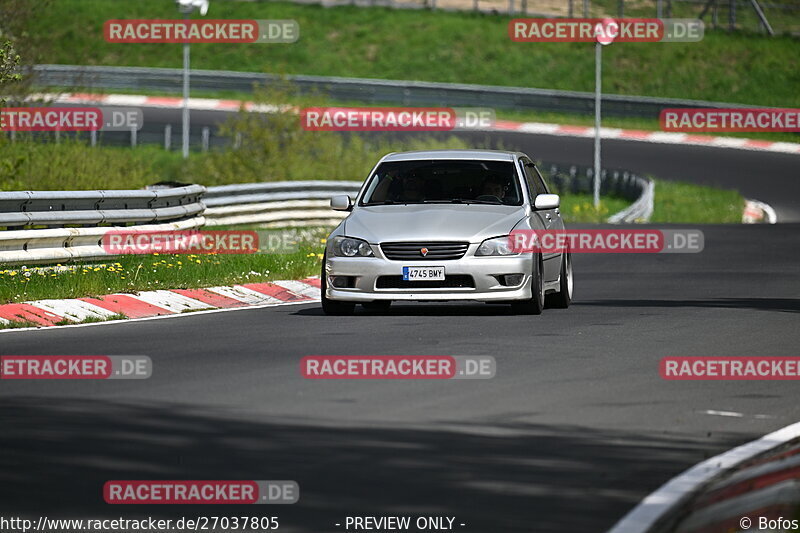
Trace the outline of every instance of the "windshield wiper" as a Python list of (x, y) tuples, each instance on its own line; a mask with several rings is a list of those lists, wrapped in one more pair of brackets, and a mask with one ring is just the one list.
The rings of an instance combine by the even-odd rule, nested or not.
[(366, 207), (368, 206), (387, 205), (391, 205), (395, 203), (394, 201), (390, 200), (386, 200), (384, 201), (363, 203), (362, 206)]
[(454, 198), (453, 199), (445, 200), (444, 199), (440, 200), (424, 200), (423, 203), (430, 204), (435, 204), (433, 203), (440, 204), (460, 203), (464, 203), (464, 199)]

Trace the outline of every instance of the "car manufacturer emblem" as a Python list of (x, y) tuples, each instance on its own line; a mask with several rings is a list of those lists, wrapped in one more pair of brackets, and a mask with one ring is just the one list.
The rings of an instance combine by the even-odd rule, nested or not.
[(428, 249), (425, 247), (424, 247), (420, 249), (420, 252), (423, 257), (427, 255), (428, 253)]

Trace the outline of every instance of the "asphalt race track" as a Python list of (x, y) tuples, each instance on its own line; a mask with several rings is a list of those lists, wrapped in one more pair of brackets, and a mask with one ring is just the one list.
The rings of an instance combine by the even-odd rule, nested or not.
[[(576, 297), (569, 310), (546, 310), (542, 316), (514, 316), (502, 305), (401, 304), (384, 316), (325, 317), (317, 303), (174, 317), (170, 319), (0, 333), (1, 355), (149, 355), (153, 361), (153, 377), (145, 381), (59, 381), (1, 382), (0, 402), (0, 514), (60, 517), (115, 517), (225, 515), (278, 515), (284, 531), (332, 533), (347, 515), (455, 515), (458, 530), (470, 532), (603, 532), (660, 484), (703, 459), (800, 420), (796, 382), (663, 381), (658, 366), (664, 356), (796, 356), (800, 341), (797, 222), (770, 226), (704, 226), (705, 250), (698, 254), (575, 254)], [(672, 179), (728, 185), (775, 207), (782, 222), (800, 219), (796, 156), (745, 151), (605, 140), (607, 163)], [(301, 501), (293, 506), (253, 507), (107, 506), (102, 499), (102, 484), (112, 479), (293, 479), (301, 485)], [(493, 380), (420, 381), (310, 381), (300, 377), (299, 358), (308, 355), (494, 355), (498, 374)], [(591, 161), (591, 140), (502, 133), (503, 141), (543, 159)]]
[[(795, 355), (800, 344), (796, 225), (705, 227), (706, 251), (691, 255), (575, 255), (576, 300), (569, 310), (546, 310), (542, 317), (512, 316), (504, 305), (396, 305), (388, 316), (325, 317), (316, 304), (226, 312), (138, 322), (0, 334), (0, 354), (143, 354), (152, 357), (155, 375), (147, 381), (4, 382), (0, 394), (0, 511), (55, 517), (83, 517), (210, 514), (199, 508), (110, 507), (102, 502), (102, 483), (112, 479), (295, 479), (301, 486), (301, 502), (291, 507), (213, 509), (215, 514), (278, 514), (286, 531), (329, 532), (348, 515), (424, 514), (455, 515), (466, 531), (598, 532), (605, 530), (649, 492), (674, 475), (705, 458), (800, 419), (797, 388), (794, 382), (666, 382), (659, 377), (659, 360), (666, 355)], [(305, 381), (298, 371), (301, 356), (322, 354), (493, 355), (497, 358), (497, 378), (478, 381)], [(740, 412), (742, 417), (715, 417), (706, 410)]]

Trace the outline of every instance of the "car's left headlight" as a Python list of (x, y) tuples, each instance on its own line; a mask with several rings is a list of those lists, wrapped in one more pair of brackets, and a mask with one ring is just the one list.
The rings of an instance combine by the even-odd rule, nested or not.
[(519, 253), (514, 251), (511, 246), (509, 236), (490, 238), (482, 242), (476, 251), (475, 256), (506, 256), (519, 255)]
[(338, 236), (340, 237), (334, 237), (332, 249), (335, 256), (344, 257), (373, 257), (374, 254), (369, 243), (361, 239)]

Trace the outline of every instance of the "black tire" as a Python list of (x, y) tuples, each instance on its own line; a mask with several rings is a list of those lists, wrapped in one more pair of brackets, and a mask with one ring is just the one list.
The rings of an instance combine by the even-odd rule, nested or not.
[(532, 297), (528, 300), (512, 302), (512, 312), (516, 314), (537, 315), (541, 314), (544, 307), (544, 291), (543, 268), (541, 255), (539, 255), (537, 260), (534, 264), (532, 275)]
[(547, 295), (546, 303), (548, 307), (564, 309), (568, 308), (572, 300), (573, 286), (574, 281), (573, 278), (571, 253), (565, 252), (562, 258), (559, 292)]
[(384, 313), (389, 311), (392, 302), (389, 300), (375, 300), (377, 301), (364, 302), (361, 304), (364, 308), (366, 310), (373, 313)]
[(344, 316), (353, 315), (355, 308), (355, 303), (330, 300), (326, 297), (327, 279), (325, 268), (326, 257), (323, 257), (323, 260), (321, 274), (321, 302), (323, 311), (326, 315), (335, 316)]

